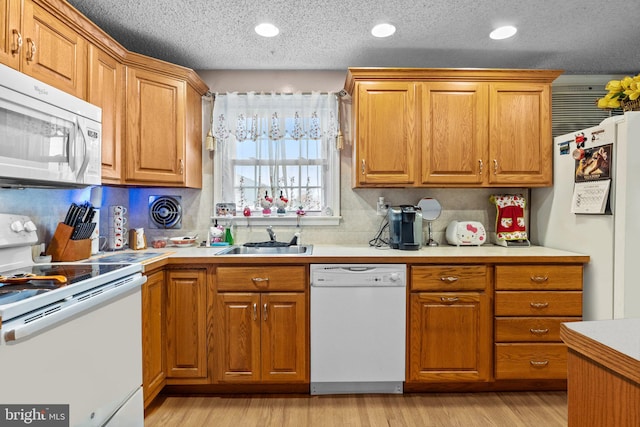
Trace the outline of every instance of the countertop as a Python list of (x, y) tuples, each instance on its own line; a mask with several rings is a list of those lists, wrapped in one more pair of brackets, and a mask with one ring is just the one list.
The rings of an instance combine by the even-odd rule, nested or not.
[(586, 321), (565, 323), (561, 325), (561, 337), (569, 348), (602, 365), (640, 384), (640, 319), (616, 319), (612, 320)]
[(313, 245), (312, 255), (287, 255), (283, 256), (263, 255), (215, 255), (227, 247), (169, 247), (161, 249), (149, 248), (139, 252), (156, 252), (164, 255), (142, 262), (146, 265), (160, 261), (173, 264), (227, 263), (231, 264), (265, 262), (287, 264), (340, 262), (336, 258), (349, 258), (349, 262), (392, 262), (447, 263), (512, 263), (586, 263), (590, 260), (588, 255), (537, 246), (509, 248), (489, 244), (481, 246), (450, 246), (424, 247), (416, 251), (408, 251), (386, 248), (376, 248), (365, 245)]

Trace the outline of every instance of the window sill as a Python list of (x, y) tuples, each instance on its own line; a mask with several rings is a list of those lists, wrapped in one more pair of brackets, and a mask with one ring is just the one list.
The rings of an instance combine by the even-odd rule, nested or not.
[[(230, 220), (236, 225), (241, 226), (264, 226), (272, 225), (283, 226), (298, 226), (298, 218), (295, 216), (282, 216), (280, 217), (275, 215), (267, 217), (255, 215), (255, 216), (246, 217), (242, 216), (234, 216), (230, 217), (226, 216), (212, 216), (211, 219), (223, 223)], [(342, 216), (301, 216), (299, 222), (300, 226), (335, 226), (339, 225)]]

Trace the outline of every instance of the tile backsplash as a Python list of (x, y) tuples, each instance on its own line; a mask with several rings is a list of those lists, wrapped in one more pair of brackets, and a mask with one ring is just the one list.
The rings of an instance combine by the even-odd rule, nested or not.
[[(386, 203), (392, 206), (403, 204), (417, 204), (422, 197), (430, 197), (440, 201), (442, 212), (439, 218), (433, 222), (433, 232), (435, 240), (443, 244), (446, 227), (451, 220), (471, 220), (483, 223), (488, 232), (495, 230), (495, 206), (489, 202), (490, 195), (500, 193), (527, 194), (527, 189), (453, 189), (433, 188), (411, 189), (351, 189), (351, 146), (346, 146), (341, 155), (341, 211), (342, 219), (338, 226), (305, 226), (302, 221), (302, 238), (305, 244), (344, 244), (365, 245), (374, 238), (384, 219), (376, 214), (377, 197), (383, 196)], [(173, 237), (198, 233), (198, 241), (206, 240), (214, 203), (212, 196), (212, 157), (206, 150), (203, 154), (203, 169), (205, 173), (202, 189), (103, 187), (103, 207), (118, 204), (128, 207), (128, 228), (144, 227), (149, 240), (161, 236)], [(58, 223), (62, 221), (70, 202), (82, 202), (90, 199), (90, 190), (0, 189), (0, 201), (2, 212), (29, 215), (39, 228), (38, 236), (40, 242), (48, 243)], [(148, 204), (150, 195), (181, 195), (183, 219), (181, 230), (163, 230), (150, 228)], [(236, 227), (236, 242), (265, 241), (268, 237), (264, 227), (243, 227)], [(289, 241), (296, 230), (293, 226), (273, 226), (280, 241)], [(107, 234), (107, 208), (101, 210), (101, 234)], [(427, 232), (426, 221), (423, 232)]]

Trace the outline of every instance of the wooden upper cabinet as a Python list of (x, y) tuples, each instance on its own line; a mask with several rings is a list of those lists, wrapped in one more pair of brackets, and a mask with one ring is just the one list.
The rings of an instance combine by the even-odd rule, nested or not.
[(85, 95), (85, 80), (87, 64), (87, 44), (82, 36), (56, 17), (30, 0), (24, 0), (21, 58), (20, 71), (37, 79), (78, 97), (84, 99)]
[(185, 183), (185, 125), (186, 81), (145, 70), (129, 67), (127, 74), (127, 121), (126, 180), (140, 183), (173, 185)]
[(122, 174), (123, 152), (122, 145), (124, 128), (123, 123), (125, 78), (124, 67), (121, 62), (94, 45), (89, 45), (88, 90), (87, 101), (102, 108), (102, 150), (101, 154), (102, 168), (102, 184), (120, 184), (123, 178)]
[(202, 188), (202, 96), (206, 91), (206, 87), (198, 77), (190, 70), (140, 55), (128, 53), (125, 62), (127, 66), (126, 111), (126, 148), (124, 153), (125, 175), (125, 184), (156, 186), (168, 186), (198, 188)]
[(488, 181), (494, 185), (525, 185), (540, 186), (552, 184), (552, 157), (550, 88), (548, 84), (519, 83), (498, 83), (490, 85), (490, 119), (489, 130), (491, 170)]
[(16, 69), (20, 69), (20, 56), (21, 44), (24, 43), (22, 36), (22, 16), (23, 0), (0, 0), (0, 11), (2, 12), (0, 20), (0, 63)]
[(349, 68), (344, 88), (353, 97), (353, 116), (355, 124), (353, 182), (355, 187), (521, 187), (548, 186), (552, 184), (551, 84), (561, 71), (551, 70), (374, 68)]
[(418, 125), (417, 84), (402, 82), (365, 82), (358, 84), (356, 104), (354, 110), (357, 133), (356, 149), (353, 169), (355, 186), (374, 186), (381, 184), (404, 186), (415, 184), (416, 176), (418, 133)]
[(422, 87), (422, 183), (427, 184), (441, 183), (446, 184), (482, 184), (486, 175), (487, 142), (488, 136), (486, 127), (487, 119), (487, 85), (482, 83), (445, 82), (441, 83), (424, 83)]

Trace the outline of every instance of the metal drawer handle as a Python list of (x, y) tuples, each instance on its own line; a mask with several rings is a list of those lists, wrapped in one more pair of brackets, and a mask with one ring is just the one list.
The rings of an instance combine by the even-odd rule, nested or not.
[(267, 321), (267, 306), (266, 302), (263, 306), (263, 314), (264, 312), (263, 320), (266, 321)]
[(548, 360), (544, 360), (540, 361), (531, 360), (530, 362), (531, 366), (538, 367), (540, 367), (547, 366), (549, 362)]
[(20, 52), (23, 42), (22, 36), (20, 32), (18, 30), (14, 29), (13, 30), (13, 35), (16, 36), (16, 48), (11, 50), (11, 52), (14, 56)]
[(459, 278), (455, 276), (448, 276), (446, 277), (440, 277), (440, 280), (444, 282), (451, 283), (455, 282), (459, 280)]
[(268, 277), (264, 278), (256, 277), (254, 277), (250, 279), (256, 284), (258, 284), (264, 282), (269, 282), (269, 278)]
[(533, 308), (544, 308), (548, 307), (549, 303), (547, 302), (531, 302), (530, 305)]
[(540, 283), (548, 281), (548, 276), (531, 276), (530, 278), (532, 282)]
[(479, 175), (482, 175), (483, 169), (483, 163), (482, 159), (477, 160), (479, 161)]
[(460, 299), (457, 297), (441, 297), (441, 301), (447, 303), (453, 303), (458, 301)]
[(257, 305), (255, 302), (253, 305), (253, 319), (254, 321), (257, 320)]
[(548, 328), (542, 329), (535, 329), (531, 328), (530, 331), (531, 334), (538, 335), (543, 335), (548, 333), (549, 331), (549, 329)]
[(365, 169), (366, 169), (365, 165), (365, 161), (364, 158), (361, 162), (361, 174), (364, 175), (365, 175)]
[(494, 167), (494, 175), (497, 175), (498, 171), (498, 163), (497, 159), (493, 159)]
[(35, 43), (31, 38), (27, 38), (27, 44), (31, 46), (31, 47), (26, 57), (27, 62), (28, 61), (32, 61), (35, 59), (36, 51), (37, 53), (37, 48)]

